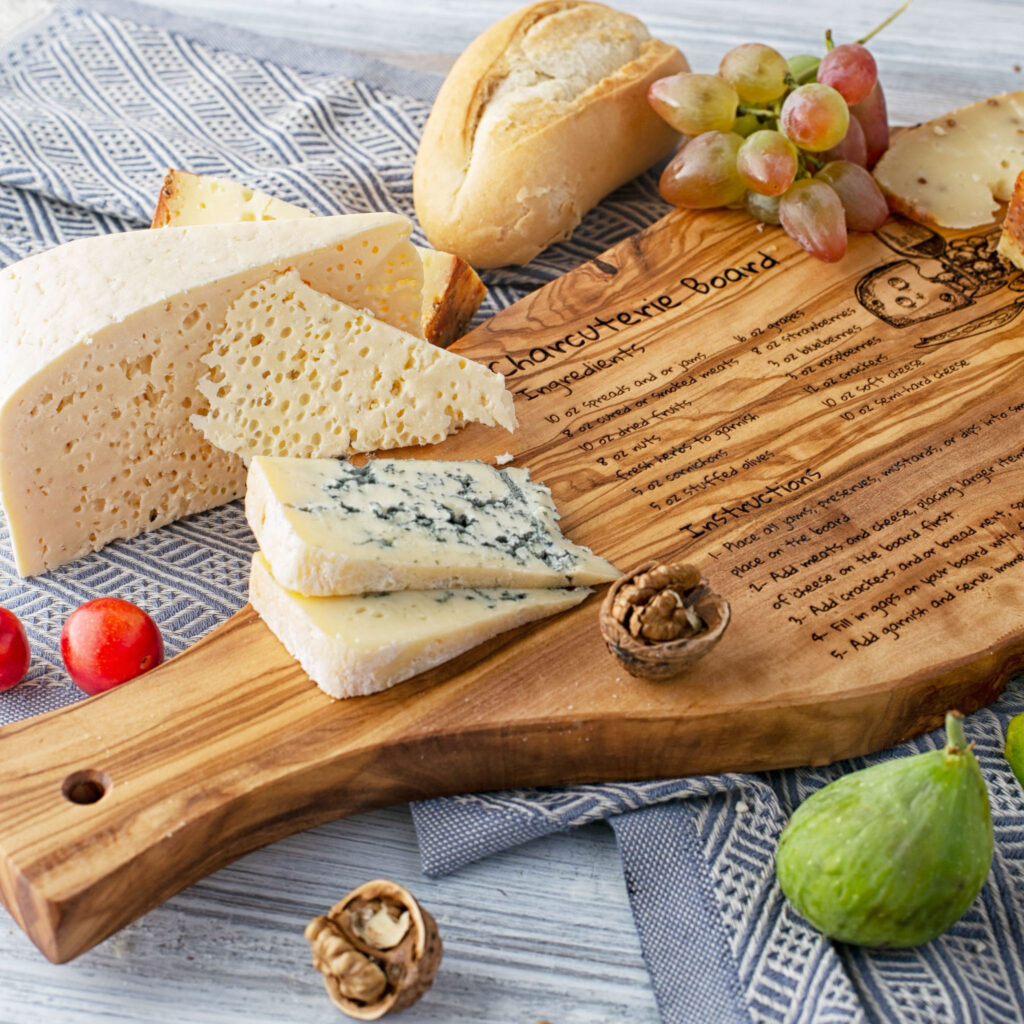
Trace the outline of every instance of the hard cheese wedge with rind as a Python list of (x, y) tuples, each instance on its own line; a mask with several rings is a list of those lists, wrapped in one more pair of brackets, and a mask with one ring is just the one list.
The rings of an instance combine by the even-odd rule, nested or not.
[(18, 572), (28, 576), (52, 568), (119, 538), (131, 537), (181, 517), (231, 500), (243, 492), (245, 469), (238, 457), (211, 446), (189, 421), (206, 401), (197, 390), (202, 355), (223, 325), (229, 303), (259, 280), (289, 267), (317, 288), (367, 309), (401, 327), (418, 320), (421, 274), (407, 219), (390, 213), (262, 223), (216, 225), (137, 231), (79, 240), (16, 263), (0, 273), (0, 494), (9, 522)]
[(908, 130), (896, 136), (872, 172), (894, 210), (923, 222), (944, 227), (966, 229), (994, 221), (1000, 203), (1010, 199), (1016, 174), (1024, 167), (1024, 90), (985, 99)]
[(498, 470), (481, 462), (375, 459), (360, 467), (346, 460), (256, 458), (250, 466), (246, 497), (246, 516), (277, 580), (288, 589), (308, 595), (356, 594), (369, 591), (481, 586), (556, 587), (598, 584), (616, 579), (620, 572), (611, 563), (563, 537), (557, 525), (559, 517), (548, 488), (531, 480), (527, 469), (513, 468)]
[(445, 662), (503, 632), (568, 609), (582, 602), (590, 592), (587, 588), (546, 589), (480, 588), (406, 591), (330, 597), (304, 597), (283, 587), (274, 577), (264, 556), (257, 552), (252, 563), (249, 598), (254, 609), (316, 684), (335, 699), (376, 693)]
[(231, 304), (225, 329), (204, 359), (209, 371), (197, 385), (210, 404), (208, 412), (194, 416), (192, 422), (214, 444), (247, 460), (260, 455), (299, 457), (340, 456), (438, 442), (469, 421), (515, 429), (513, 401), (502, 376), (462, 355), (451, 353), (306, 286), (296, 272), (289, 272), (261, 281)]

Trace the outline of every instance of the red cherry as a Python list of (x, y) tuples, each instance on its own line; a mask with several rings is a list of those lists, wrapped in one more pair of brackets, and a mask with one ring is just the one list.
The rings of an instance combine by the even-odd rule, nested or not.
[(28, 671), (31, 656), (28, 640), (24, 627), (16, 615), (5, 607), (0, 607), (0, 690), (5, 690), (14, 686), (22, 680)]
[(65, 622), (60, 639), (60, 650), (66, 668), (73, 681), (87, 694), (97, 694), (121, 684), (159, 665), (164, 657), (162, 637), (156, 624), (148, 614), (130, 602), (119, 598), (107, 597), (86, 602), (74, 611)]

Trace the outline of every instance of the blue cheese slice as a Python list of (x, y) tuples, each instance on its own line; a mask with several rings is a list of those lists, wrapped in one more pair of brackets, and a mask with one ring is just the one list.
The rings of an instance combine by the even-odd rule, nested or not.
[(130, 232), (78, 240), (16, 263), (0, 272), (0, 495), (9, 523), (18, 572), (28, 576), (59, 565), (118, 538), (126, 538), (241, 495), (246, 471), (238, 457), (215, 448), (190, 424), (190, 416), (203, 410), (205, 399), (197, 389), (202, 356), (223, 324), (229, 304), (242, 292), (271, 274), (290, 268), (316, 288), (362, 307), (402, 328), (419, 323), (421, 269), (407, 219), (389, 213), (261, 223), (213, 225)]
[(328, 597), (305, 597), (288, 590), (275, 579), (265, 558), (257, 551), (251, 568), (249, 600), (261, 618), (317, 685), (335, 699), (376, 693), (447, 661), (493, 637), (521, 625), (564, 611), (582, 602), (590, 592), (587, 588), (557, 589), (480, 588), (421, 590)]
[(247, 460), (258, 455), (302, 457), (341, 456), (438, 442), (468, 422), (499, 425), (512, 432), (516, 424), (513, 401), (502, 376), (468, 358), (445, 350), (307, 286), (294, 271), (260, 282), (236, 300), (228, 311), (226, 327), (203, 360), (210, 370), (198, 383), (209, 409), (192, 417), (192, 422), (212, 443)]
[(357, 594), (362, 592), (478, 586), (555, 587), (598, 584), (616, 579), (620, 572), (609, 562), (563, 537), (557, 525), (559, 516), (548, 488), (532, 479), (524, 468), (495, 469), (481, 462), (374, 459), (359, 467), (346, 460), (257, 458), (251, 462), (246, 491), (246, 516), (277, 580), (288, 589), (307, 595)]

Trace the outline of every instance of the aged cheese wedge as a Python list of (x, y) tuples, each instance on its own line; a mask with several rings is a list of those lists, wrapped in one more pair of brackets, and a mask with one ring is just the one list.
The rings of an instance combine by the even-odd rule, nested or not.
[(335, 699), (375, 693), (451, 659), (489, 639), (515, 627), (561, 612), (582, 602), (590, 592), (587, 588), (547, 589), (480, 588), (406, 591), (329, 597), (304, 597), (285, 588), (275, 579), (265, 558), (258, 551), (252, 562), (249, 598), (254, 609), (316, 684)]
[(1024, 269), (1024, 169), (1018, 175), (1002, 227), (997, 249), (998, 253), (1018, 268)]
[(404, 217), (384, 214), (287, 222), (186, 227), (108, 235), (76, 241), (17, 263), (0, 272), (0, 494), (9, 523), (18, 572), (28, 575), (50, 569), (118, 538), (126, 538), (241, 495), (246, 472), (239, 458), (211, 446), (188, 420), (206, 404), (196, 385), (204, 368), (199, 359), (223, 324), (230, 301), (264, 277), (288, 267), (320, 289), (366, 307), (402, 326), (417, 322), (421, 264), (408, 240), (410, 225)]
[(261, 281), (231, 304), (224, 329), (204, 359), (209, 369), (198, 385), (210, 408), (193, 416), (192, 422), (212, 443), (247, 460), (256, 455), (312, 457), (344, 455), (438, 442), (468, 422), (499, 425), (512, 432), (516, 424), (512, 398), (502, 377), (486, 367), (391, 326), (307, 286), (294, 271)]
[(952, 228), (969, 228), (994, 221), (1000, 204), (1010, 199), (1015, 177), (1024, 164), (1024, 90), (983, 100), (918, 126), (895, 137), (873, 172), (892, 209), (925, 223)]
[[(308, 210), (227, 179), (171, 169), (165, 177), (151, 227), (239, 221), (309, 218), (314, 215)], [(417, 248), (423, 264), (423, 289), (420, 322), (422, 336), (436, 345), (446, 347), (466, 332), (487, 291), (476, 272), (463, 260), (450, 254), (426, 248)]]
[(548, 488), (531, 480), (526, 468), (497, 470), (481, 462), (373, 459), (360, 467), (347, 461), (256, 458), (250, 466), (246, 498), (246, 516), (276, 578), (290, 590), (309, 595), (319, 595), (470, 586), (556, 587), (598, 584), (616, 579), (620, 573), (611, 563), (563, 537), (557, 526), (558, 514)]

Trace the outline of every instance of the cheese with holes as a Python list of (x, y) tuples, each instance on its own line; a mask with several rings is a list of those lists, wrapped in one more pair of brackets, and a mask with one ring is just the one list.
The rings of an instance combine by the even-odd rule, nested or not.
[(966, 229), (995, 221), (999, 203), (1009, 201), (1016, 175), (1024, 164), (1024, 90), (979, 101), (897, 135), (872, 172), (894, 210), (927, 224)]
[(246, 516), (276, 578), (289, 589), (309, 596), (468, 586), (559, 587), (597, 584), (614, 580), (620, 573), (611, 563), (563, 537), (558, 527), (559, 516), (548, 487), (532, 480), (524, 468), (496, 469), (478, 461), (458, 461), (374, 459), (359, 467), (348, 461), (256, 458), (250, 466), (246, 498)]
[(479, 588), (407, 591), (326, 597), (305, 597), (285, 589), (274, 577), (265, 558), (257, 552), (251, 567), (249, 600), (261, 618), (317, 685), (335, 699), (376, 693), (445, 662), (503, 632), (571, 608), (583, 601), (590, 592), (587, 588), (548, 589)]
[[(238, 221), (308, 218), (314, 216), (309, 210), (227, 179), (171, 169), (165, 177), (153, 218), (152, 227)], [(426, 248), (417, 247), (423, 266), (424, 277), (420, 320), (421, 336), (442, 347), (447, 347), (467, 330), (487, 291), (478, 275), (464, 260), (450, 254)]]
[(0, 497), (8, 519), (18, 572), (30, 576), (121, 539), (237, 498), (244, 489), (245, 467), (237, 457), (214, 447), (190, 424), (190, 416), (203, 410), (205, 399), (197, 389), (202, 355), (223, 326), (229, 303), (259, 280), (288, 267), (317, 288), (369, 309), (403, 328), (417, 320), (421, 265), (409, 240), (410, 224), (404, 217), (383, 214), (298, 221), (143, 230), (79, 240), (18, 262), (0, 273)]
[(997, 249), (999, 254), (1018, 268), (1024, 269), (1024, 169), (1017, 176), (1014, 189), (1002, 227)]
[(210, 442), (247, 460), (260, 455), (302, 457), (336, 456), (439, 442), (466, 423), (475, 422), (514, 430), (516, 423), (512, 397), (505, 386), (504, 377), (464, 356), (446, 351), (309, 287), (295, 271), (264, 279), (236, 299), (228, 311), (225, 327), (203, 360), (210, 369), (197, 385), (210, 406), (191, 420)]

